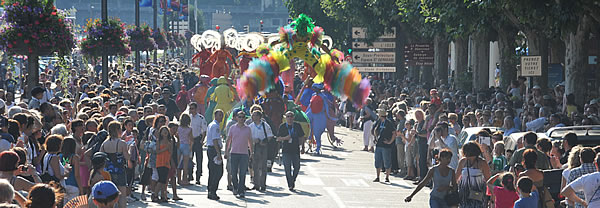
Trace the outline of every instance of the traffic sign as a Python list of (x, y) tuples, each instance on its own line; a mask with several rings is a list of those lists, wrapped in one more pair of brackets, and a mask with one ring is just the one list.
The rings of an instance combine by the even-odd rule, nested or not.
[(363, 73), (372, 72), (396, 72), (396, 67), (357, 67), (359, 71), (359, 72)]
[(541, 56), (522, 56), (521, 59), (521, 76), (540, 76), (542, 75), (541, 64)]
[[(367, 29), (363, 27), (352, 27), (352, 38), (359, 39), (366, 38), (367, 34)], [(396, 38), (396, 27), (392, 27), (392, 32), (386, 32), (381, 36), (378, 38)]]
[(434, 65), (434, 54), (433, 45), (430, 43), (416, 43), (414, 44), (408, 44), (404, 46), (405, 51), (404, 52), (404, 59), (406, 65), (415, 66), (429, 66)]
[(354, 49), (376, 49), (374, 48), (383, 49), (395, 49), (396, 47), (396, 43), (394, 42), (373, 42), (372, 45), (369, 45), (365, 42), (354, 42), (353, 41), (352, 46)]
[(354, 64), (355, 63), (395, 63), (395, 52), (353, 52), (352, 56)]

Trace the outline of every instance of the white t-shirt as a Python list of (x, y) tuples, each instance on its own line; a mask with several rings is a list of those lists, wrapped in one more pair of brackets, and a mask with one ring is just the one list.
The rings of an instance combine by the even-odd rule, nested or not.
[(600, 207), (600, 172), (594, 172), (596, 173), (587, 174), (578, 178), (574, 181), (568, 184), (575, 192), (579, 192), (583, 191), (584, 193), (585, 199), (588, 204), (588, 207)]
[(7, 151), (5, 150), (10, 150), (12, 147), (12, 142), (11, 144), (8, 140), (4, 139), (0, 139), (0, 152)]

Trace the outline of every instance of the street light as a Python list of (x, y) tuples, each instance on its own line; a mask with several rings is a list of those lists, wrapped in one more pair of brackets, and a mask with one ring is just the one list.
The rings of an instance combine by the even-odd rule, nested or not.
[[(102, 84), (106, 86), (107, 87), (109, 86), (108, 73), (108, 56), (103, 51), (102, 60)], [(108, 21), (107, 12), (108, 8), (107, 7), (107, 0), (102, 0), (101, 4), (103, 5), (101, 6), (102, 12), (102, 20), (105, 25), (106, 25)]]
[(263, 21), (261, 18), (260, 23), (260, 31), (262, 34), (263, 28)]

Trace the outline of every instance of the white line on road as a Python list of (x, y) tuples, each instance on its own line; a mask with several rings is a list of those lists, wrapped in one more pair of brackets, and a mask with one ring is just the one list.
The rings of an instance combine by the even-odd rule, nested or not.
[(340, 198), (335, 192), (335, 188), (333, 187), (324, 187), (325, 190), (335, 202), (338, 206), (340, 208), (344, 208), (346, 207), (344, 203)]

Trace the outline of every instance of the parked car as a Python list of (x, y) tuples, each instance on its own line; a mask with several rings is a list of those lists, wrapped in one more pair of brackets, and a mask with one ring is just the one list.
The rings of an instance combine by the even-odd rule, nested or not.
[(466, 143), (470, 141), (472, 141), (476, 139), (476, 134), (483, 129), (490, 129), (492, 133), (500, 129), (500, 128), (495, 127), (491, 126), (493, 127), (471, 127), (463, 129), (459, 134), (457, 138), (458, 139), (459, 147), (459, 148)]
[(593, 146), (600, 145), (600, 125), (589, 125), (585, 126), (578, 126), (558, 127), (554, 127), (549, 129), (545, 134), (553, 140), (562, 140), (562, 137), (566, 134), (572, 132), (576, 134), (578, 139), (578, 143), (585, 146)]

